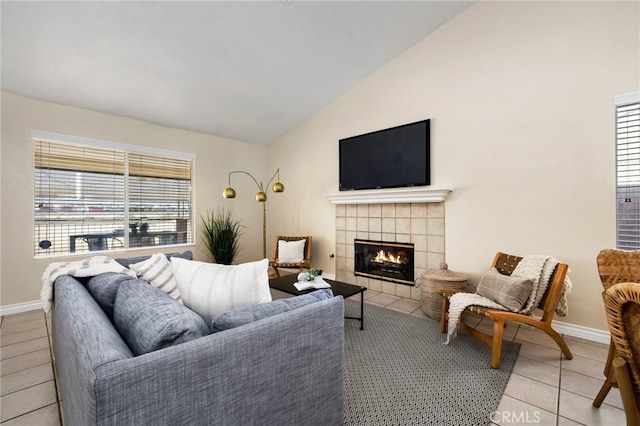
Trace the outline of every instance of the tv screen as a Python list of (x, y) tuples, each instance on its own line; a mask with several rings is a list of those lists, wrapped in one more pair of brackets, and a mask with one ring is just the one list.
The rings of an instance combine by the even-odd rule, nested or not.
[(421, 121), (339, 140), (339, 191), (430, 185), (430, 120)]

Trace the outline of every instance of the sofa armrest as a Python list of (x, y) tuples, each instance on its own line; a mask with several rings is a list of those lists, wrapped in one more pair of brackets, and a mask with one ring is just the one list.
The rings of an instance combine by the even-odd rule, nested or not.
[(81, 282), (67, 274), (56, 279), (54, 287), (54, 303), (52, 313), (52, 343), (57, 375), (60, 385), (61, 397), (64, 401), (65, 421), (69, 424), (90, 424), (95, 417), (96, 403), (93, 388), (96, 379), (95, 371), (99, 366), (119, 360), (132, 358), (133, 354), (117, 332), (109, 319)]
[(336, 297), (242, 326), (137, 357), (104, 364), (96, 370), (95, 392), (97, 403), (96, 425), (146, 424), (196, 425), (307, 424), (339, 425), (343, 423), (344, 407), (344, 310), (342, 297)]

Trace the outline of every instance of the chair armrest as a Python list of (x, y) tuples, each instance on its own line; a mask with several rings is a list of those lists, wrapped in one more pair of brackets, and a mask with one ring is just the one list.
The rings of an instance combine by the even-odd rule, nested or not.
[(435, 290), (436, 292), (444, 297), (448, 297), (447, 298), (456, 293), (467, 293), (469, 292), (461, 289), (443, 288), (436, 288)]

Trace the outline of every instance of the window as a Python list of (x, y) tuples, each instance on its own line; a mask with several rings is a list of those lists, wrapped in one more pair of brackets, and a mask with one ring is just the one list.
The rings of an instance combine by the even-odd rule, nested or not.
[(34, 253), (36, 257), (64, 254), (192, 243), (192, 178), (194, 155), (148, 149), (133, 146), (37, 132), (32, 132), (34, 151), (35, 190), (34, 203)]
[(616, 242), (617, 248), (627, 250), (640, 250), (640, 93), (636, 92), (615, 97), (614, 102), (616, 109), (616, 199), (617, 211)]

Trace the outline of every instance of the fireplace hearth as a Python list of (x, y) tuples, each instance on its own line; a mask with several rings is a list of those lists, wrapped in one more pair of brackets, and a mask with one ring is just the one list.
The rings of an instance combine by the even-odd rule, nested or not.
[(354, 271), (355, 275), (362, 276), (414, 286), (414, 245), (410, 243), (405, 243), (378, 241), (356, 239), (354, 242)]

